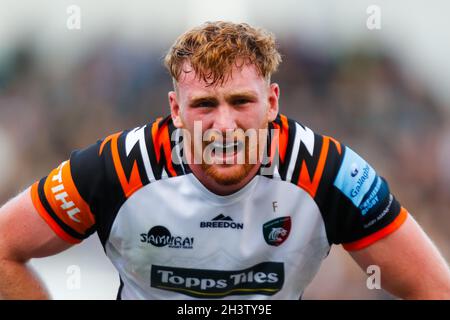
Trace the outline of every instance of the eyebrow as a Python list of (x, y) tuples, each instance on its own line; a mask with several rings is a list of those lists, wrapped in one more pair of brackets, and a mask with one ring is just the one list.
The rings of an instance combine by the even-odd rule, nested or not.
[(233, 100), (242, 99), (254, 100), (257, 99), (257, 95), (256, 92), (250, 91), (243, 91), (245, 92), (240, 92), (232, 93), (226, 96), (225, 99), (229, 102)]
[[(229, 94), (225, 96), (225, 100), (228, 102), (239, 99), (244, 99), (253, 100), (257, 99), (257, 95), (256, 92), (252, 91), (244, 91), (242, 92), (237, 92)], [(190, 105), (195, 105), (199, 103), (207, 101), (210, 102), (216, 102), (219, 100), (214, 96), (210, 95), (207, 95), (203, 96), (194, 96), (190, 101)]]
[(198, 97), (194, 97), (189, 101), (189, 105), (194, 106), (203, 102), (208, 102), (217, 103), (218, 101), (218, 99), (213, 96), (200, 96)]

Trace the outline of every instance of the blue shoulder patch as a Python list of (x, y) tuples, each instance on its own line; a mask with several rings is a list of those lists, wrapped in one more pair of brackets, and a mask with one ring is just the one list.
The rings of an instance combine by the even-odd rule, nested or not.
[[(344, 158), (338, 173), (334, 182), (334, 186), (340, 190), (345, 196), (349, 198), (356, 207), (360, 207), (362, 200), (369, 191), (373, 183), (377, 177), (375, 170), (363, 159), (351, 149), (349, 147), (345, 147), (345, 151)], [(367, 209), (368, 205), (364, 205), (362, 209)], [(363, 215), (369, 210), (362, 210)]]
[(363, 199), (359, 207), (362, 215), (364, 215), (373, 209), (375, 210), (383, 200), (389, 196), (389, 190), (386, 182), (380, 177), (378, 175), (369, 191)]

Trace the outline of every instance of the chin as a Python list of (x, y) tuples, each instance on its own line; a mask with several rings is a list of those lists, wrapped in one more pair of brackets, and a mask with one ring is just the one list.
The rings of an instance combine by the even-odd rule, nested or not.
[(243, 181), (250, 173), (254, 165), (242, 164), (244, 165), (204, 165), (203, 169), (208, 176), (214, 180), (218, 184), (227, 186), (236, 185)]

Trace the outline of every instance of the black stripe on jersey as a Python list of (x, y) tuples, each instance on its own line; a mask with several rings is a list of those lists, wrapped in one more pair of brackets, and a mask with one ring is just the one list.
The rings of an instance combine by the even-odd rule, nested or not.
[(346, 148), (341, 144), (341, 154), (339, 153), (338, 148), (335, 143), (330, 138), (328, 154), (327, 155), (323, 173), (322, 172), (322, 177), (317, 190), (316, 197), (317, 199), (321, 200), (320, 197), (325, 197), (326, 195), (325, 193), (329, 187), (334, 184), (334, 180), (340, 168), (342, 161), (343, 161)]
[(82, 150), (74, 151), (71, 156), (71, 171), (74, 182), (82, 198), (88, 203), (95, 218), (95, 223), (93, 227), (89, 229), (87, 233), (93, 232), (95, 228), (101, 242), (104, 247), (109, 236), (110, 230), (114, 220), (121, 206), (126, 200), (126, 198), (115, 169), (111, 149), (111, 140), (106, 143), (101, 154), (98, 153), (101, 145), (104, 140), (99, 140), (94, 144)]
[[(154, 122), (148, 125), (149, 129), (148, 139), (147, 143), (147, 147), (149, 152), (149, 156), (155, 180), (159, 180), (162, 178), (162, 174), (163, 170), (166, 166), (165, 164), (166, 162), (163, 144), (159, 146), (155, 146), (155, 141), (153, 141), (152, 129)], [(157, 125), (158, 126), (157, 131), (157, 135), (160, 135), (162, 127), (171, 119), (170, 115), (159, 121)], [(156, 151), (159, 147), (159, 152), (160, 158), (158, 163), (156, 156)], [(170, 172), (166, 169), (166, 173), (170, 176)], [(169, 138), (170, 140), (170, 135)]]
[[(187, 162), (185, 151), (184, 144), (183, 130), (177, 128), (173, 126), (174, 127), (173, 131), (170, 135), (174, 134), (174, 139), (176, 140), (171, 141), (171, 149), (174, 150), (172, 155), (176, 155), (176, 160), (173, 156), (172, 160), (175, 169), (177, 173), (177, 175), (181, 175), (191, 173), (190, 167)], [(178, 163), (175, 168), (175, 162)], [(178, 130), (178, 136), (177, 132)]]
[(102, 192), (103, 200), (98, 203), (101, 214), (97, 220), (97, 232), (102, 245), (105, 247), (111, 229), (116, 216), (122, 205), (127, 200), (116, 172), (111, 150), (111, 143), (108, 143), (104, 148), (102, 161), (104, 166), (104, 173), (106, 177), (103, 180), (105, 184), (105, 188), (102, 190), (107, 190), (107, 192)]
[[(169, 177), (173, 177), (173, 175), (170, 171), (168, 167), (168, 161), (169, 163), (167, 156), (171, 158), (172, 154), (171, 153), (173, 149), (172, 148), (171, 133), (172, 133), (175, 127), (173, 126), (173, 122), (171, 116), (169, 115), (160, 122), (158, 127), (159, 129), (159, 134), (162, 134), (162, 130), (167, 130), (169, 142), (163, 141), (162, 142), (160, 148), (160, 163), (161, 169), (164, 168), (166, 172)], [(183, 171), (181, 167), (175, 168), (175, 166), (172, 160), (171, 159), (171, 164), (174, 169), (176, 174), (184, 172)], [(168, 143), (170, 147), (170, 155), (166, 155), (165, 151), (165, 143)]]
[[(105, 159), (112, 159), (111, 146), (110, 147), (111, 141), (106, 144), (102, 153), (99, 155), (100, 146), (104, 140), (98, 140), (96, 143), (91, 145), (84, 149), (73, 151), (70, 157), (70, 168), (73, 181), (80, 195), (83, 199), (90, 207), (91, 211), (95, 217), (97, 223), (97, 214), (100, 210), (98, 204), (103, 202), (105, 192), (108, 190), (109, 185), (106, 186), (105, 179), (107, 172), (112, 172), (113, 176), (117, 176), (111, 160), (111, 166), (107, 168)], [(117, 198), (124, 198), (123, 191), (121, 191), (122, 197)]]
[(153, 123), (151, 123), (147, 125), (145, 129), (146, 145), (148, 152), (150, 162), (152, 171), (155, 178), (155, 180), (160, 180), (161, 176), (162, 170), (159, 169), (159, 165), (156, 158), (155, 147), (152, 135), (152, 129)]
[(65, 224), (56, 214), (51, 207), (45, 195), (44, 189), (44, 185), (47, 178), (47, 177), (40, 179), (38, 186), (38, 192), (39, 198), (42, 204), (46, 211), (55, 222), (68, 234), (74, 238), (81, 240), (85, 239), (87, 237), (77, 232)]
[[(271, 147), (273, 139), (273, 135), (272, 134), (275, 127), (274, 126), (272, 122), (271, 121), (268, 125), (268, 130), (266, 144), (262, 157), (261, 165), (258, 171), (257, 175), (262, 175), (262, 170), (264, 170), (264, 177), (266, 177), (272, 179), (273, 177), (273, 172), (274, 168), (275, 168), (270, 160), (271, 156)], [(280, 162), (278, 158), (278, 163)]]
[[(400, 213), (401, 207), (398, 201), (389, 192), (389, 196), (384, 199), (381, 203), (383, 208), (389, 209), (388, 210), (382, 219), (378, 220), (370, 226), (366, 228), (362, 227), (375, 218), (384, 210), (372, 211), (372, 214), (367, 214), (363, 216), (360, 209), (354, 206), (352, 202), (345, 195), (340, 195), (340, 202), (335, 204), (335, 208), (330, 210), (337, 210), (336, 213), (330, 215), (330, 217), (334, 217), (333, 220), (328, 222), (329, 226), (333, 226), (337, 229), (333, 231), (334, 237), (330, 240), (334, 243), (338, 244), (343, 243), (350, 243), (361, 239), (383, 228), (391, 223), (398, 215)], [(342, 215), (336, 214), (338, 212), (347, 212), (346, 219), (342, 219)], [(340, 193), (342, 192), (333, 186), (333, 193)], [(390, 200), (390, 196), (392, 196), (392, 201), (389, 208), (388, 207)]]
[(147, 176), (142, 155), (145, 150), (141, 150), (139, 140), (135, 144), (128, 155), (126, 155), (126, 138), (131, 130), (125, 130), (119, 137), (117, 141), (118, 145), (118, 150), (120, 159), (125, 175), (126, 179), (129, 181), (134, 164), (137, 163), (138, 172), (143, 185), (149, 184), (149, 179)]
[(167, 115), (166, 117), (161, 120), (158, 124), (158, 130), (162, 130), (161, 129), (167, 122), (171, 121), (171, 115)]
[(165, 170), (168, 176), (171, 177), (172, 177), (172, 175), (170, 171), (168, 169), (166, 164), (167, 162), (166, 158), (165, 153), (163, 150), (163, 147), (161, 146), (160, 158), (160, 162), (158, 166), (158, 167), (161, 171), (160, 172), (161, 177), (162, 177), (162, 173), (164, 169)]
[[(170, 147), (172, 155), (172, 165), (175, 171), (178, 176), (184, 174), (183, 166), (182, 162), (181, 164), (176, 164), (173, 157), (176, 153), (177, 152), (173, 152), (178, 144), (183, 143), (182, 141), (184, 140), (180, 139), (180, 141), (175, 141), (175, 137), (176, 131), (177, 129), (173, 123), (173, 121), (170, 121), (168, 125), (169, 136), (170, 142)], [(181, 159), (180, 158), (178, 154), (177, 156), (177, 160)], [(172, 139), (172, 134), (174, 137), (174, 139)]]
[[(164, 149), (164, 141), (159, 140), (161, 146), (155, 146), (155, 141), (153, 141), (152, 130), (153, 123), (147, 126), (146, 137), (149, 137), (147, 141), (146, 141), (149, 154), (149, 157), (155, 180), (160, 180), (162, 177), (162, 173), (164, 169), (170, 178), (173, 176), (168, 168), (166, 155)], [(172, 134), (176, 129), (170, 115), (158, 122), (158, 130), (157, 135), (161, 135), (162, 130), (167, 130), (162, 128), (167, 125), (168, 134), (170, 150), (172, 156), (172, 151), (176, 144), (176, 142), (171, 140)], [(183, 168), (180, 164), (175, 164), (172, 159), (171, 163), (177, 175), (181, 175), (184, 174)], [(156, 157), (156, 151), (158, 147), (159, 149), (160, 158), (158, 163)]]
[(346, 148), (342, 145), (342, 150), (340, 155), (337, 149), (336, 144), (332, 141), (330, 141), (330, 145), (321, 181), (320, 181), (317, 192), (315, 197), (315, 201), (319, 207), (320, 211), (325, 222), (327, 237), (330, 244), (334, 243), (338, 243), (339, 236), (337, 233), (338, 228), (331, 227), (340, 223), (340, 221), (343, 216), (338, 214), (338, 210), (336, 207), (339, 202), (342, 195), (334, 190), (330, 193), (330, 188), (333, 186), (335, 178), (343, 160)]
[[(279, 173), (282, 180), (286, 180), (286, 177), (292, 154), (293, 150), (293, 146), (295, 139), (296, 129), (297, 131), (295, 121), (292, 120), (288, 118), (288, 141), (286, 151), (284, 164), (280, 161)], [(282, 125), (280, 120), (279, 121), (280, 126)], [(277, 119), (280, 119), (278, 115)]]
[[(301, 140), (300, 143), (299, 150), (294, 169), (291, 180), (292, 183), (298, 185), (301, 170), (303, 162), (305, 162), (308, 173), (312, 180), (317, 168), (322, 147), (323, 143), (323, 136), (314, 133), (314, 144), (313, 155), (311, 156), (304, 143)], [(305, 127), (300, 124), (300, 126)]]

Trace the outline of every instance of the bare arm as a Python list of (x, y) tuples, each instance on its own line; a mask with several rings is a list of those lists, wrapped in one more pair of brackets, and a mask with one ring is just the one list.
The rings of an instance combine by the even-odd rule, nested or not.
[(71, 245), (58, 237), (38, 214), (32, 203), (29, 188), (0, 208), (0, 299), (48, 299), (49, 295), (43, 284), (27, 264), (27, 261), (32, 258), (49, 256), (60, 252), (70, 247)]
[(448, 265), (437, 249), (421, 228), (413, 218), (409, 216), (402, 226), (394, 233), (362, 250), (350, 252), (353, 258), (364, 270), (370, 265), (376, 265), (380, 267), (381, 275), (381, 284), (383, 288), (400, 298), (407, 299), (450, 299), (450, 273)]

